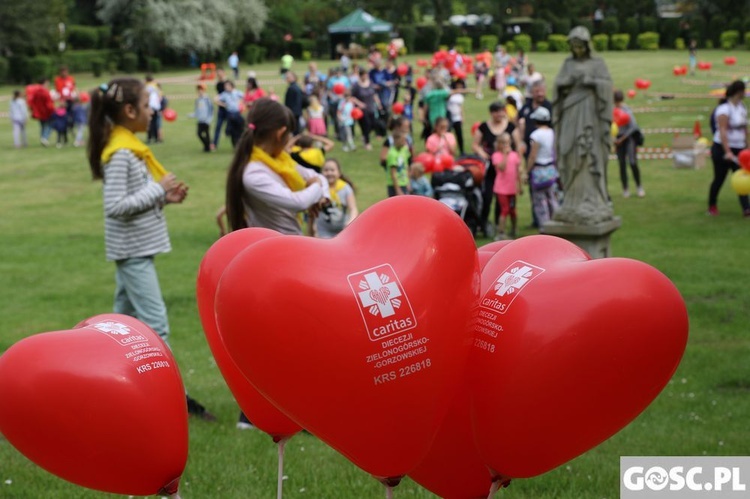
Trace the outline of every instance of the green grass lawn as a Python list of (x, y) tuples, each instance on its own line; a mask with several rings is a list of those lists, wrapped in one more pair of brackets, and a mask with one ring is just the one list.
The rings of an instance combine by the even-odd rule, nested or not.
[[(661, 270), (676, 284), (687, 304), (690, 320), (690, 339), (682, 364), (666, 389), (639, 418), (607, 442), (542, 477), (517, 481), (497, 496), (510, 498), (616, 498), (619, 493), (619, 456), (630, 455), (750, 455), (748, 416), (750, 409), (750, 339), (747, 332), (750, 273), (746, 251), (750, 222), (742, 217), (735, 194), (726, 184), (719, 198), (720, 217), (705, 216), (708, 186), (713, 175), (710, 161), (701, 169), (674, 169), (671, 160), (640, 161), (646, 198), (622, 199), (616, 164), (610, 161), (609, 180), (615, 211), (624, 221), (612, 239), (612, 255), (642, 260)], [(0, 121), (0, 351), (34, 333), (71, 328), (82, 319), (112, 310), (114, 266), (104, 260), (101, 184), (92, 181), (82, 148), (42, 148), (38, 142), (38, 123), (29, 123), (30, 148), (14, 150), (8, 118)], [(195, 279), (201, 258), (218, 236), (213, 214), (223, 202), (223, 183), (231, 152), (226, 137), (216, 153), (203, 154), (191, 119), (194, 80), (172, 83), (166, 77), (198, 75), (184, 71), (159, 75), (179, 119), (164, 125), (165, 143), (153, 147), (157, 158), (192, 187), (184, 205), (166, 208), (173, 251), (156, 259), (171, 322), (171, 340), (185, 383), (192, 395), (218, 415), (219, 423), (190, 422), (190, 454), (180, 493), (186, 498), (269, 498), (276, 492), (276, 449), (270, 438), (258, 431), (235, 430), (238, 409), (213, 360), (202, 333), (195, 300)], [(708, 115), (716, 100), (707, 95), (713, 85), (750, 73), (750, 52), (737, 52), (737, 67), (723, 65), (724, 51), (701, 51), (698, 59), (712, 61), (714, 70), (686, 77), (699, 84), (690, 85), (672, 75), (672, 65), (687, 63), (687, 52), (652, 52), (603, 53), (617, 87), (629, 90), (638, 77), (652, 80), (651, 89), (629, 101), (642, 128), (691, 128), (697, 118), (708, 136)], [(285, 497), (344, 498), (383, 497), (383, 488), (376, 481), (310, 434), (300, 434), (287, 443)], [(80, 498), (105, 496), (67, 483), (39, 469), (0, 437), (0, 498)], [(360, 210), (385, 197), (384, 176), (375, 152), (343, 153), (338, 149), (329, 155), (341, 159), (344, 170), (357, 184)], [(550, 82), (554, 78), (565, 54), (532, 54), (531, 59)], [(465, 135), (473, 122), (487, 119), (489, 99), (478, 101), (467, 95)], [(275, 62), (256, 67), (262, 81), (269, 79), (280, 96), (286, 88), (277, 75)], [(407, 478), (395, 491), (394, 497), (435, 497)], [(654, 92), (705, 93), (706, 98), (655, 99)], [(647, 135), (646, 146), (670, 146), (673, 134)], [(520, 227), (530, 224), (528, 194), (520, 199)], [(103, 80), (77, 73), (79, 88), (91, 88)], [(0, 87), (3, 112), (14, 86)], [(661, 112), (636, 112), (641, 107), (669, 108)], [(326, 68), (334, 63), (321, 60), (320, 67)]]

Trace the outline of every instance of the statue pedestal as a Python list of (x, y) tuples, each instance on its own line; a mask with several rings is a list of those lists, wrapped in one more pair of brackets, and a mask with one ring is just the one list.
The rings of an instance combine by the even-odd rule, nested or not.
[(540, 233), (548, 235), (557, 236), (566, 239), (584, 250), (594, 259), (603, 258), (611, 256), (610, 249), (610, 235), (621, 226), (621, 217), (615, 217), (611, 220), (590, 225), (581, 225), (558, 222), (552, 220), (544, 224), (540, 229)]

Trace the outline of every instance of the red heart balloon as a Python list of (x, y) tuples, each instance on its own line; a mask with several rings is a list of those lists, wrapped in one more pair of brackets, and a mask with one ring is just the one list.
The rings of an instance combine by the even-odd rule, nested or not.
[(641, 262), (621, 258), (593, 259), (570, 242), (550, 236), (528, 236), (513, 242), (495, 254), (483, 270), (479, 317), (485, 325), (478, 330), (473, 357), (472, 414), (475, 436), (483, 461), (495, 472), (514, 478), (535, 476), (557, 467), (609, 438), (641, 413), (666, 385), (678, 366), (687, 341), (688, 320), (684, 302), (674, 285), (659, 271)]
[(37, 334), (17, 342), (0, 357), (0, 400), (4, 401), (0, 415), (0, 430), (12, 445), (37, 465), (66, 480), (82, 486), (111, 493), (143, 496), (176, 493), (187, 460), (188, 446), (188, 428), (185, 392), (175, 360), (169, 349), (154, 331), (136, 319), (118, 314), (104, 314), (84, 321), (74, 329)]
[(368, 472), (381, 479), (399, 478), (415, 467), (427, 451), (464, 368), (472, 337), (470, 315), (479, 293), (478, 262), (473, 238), (461, 218), (437, 201), (419, 196), (392, 197), (369, 208), (333, 240), (288, 236), (260, 241), (238, 255), (224, 272), (217, 291), (216, 310), (220, 334), (233, 360), (254, 386), (286, 414)]
[(275, 442), (288, 438), (303, 429), (282, 413), (257, 391), (237, 367), (227, 351), (218, 332), (214, 310), (216, 289), (224, 270), (237, 255), (253, 244), (264, 239), (281, 236), (277, 231), (260, 228), (250, 228), (232, 232), (221, 238), (209, 249), (202, 259), (197, 278), (197, 301), (203, 329), (213, 356), (226, 382), (242, 410), (248, 418), (257, 428), (271, 435)]
[(444, 419), (427, 454), (415, 469), (408, 474), (410, 478), (438, 496), (447, 499), (483, 499), (487, 497), (491, 487), (493, 479), (487, 466), (483, 463), (474, 440), (471, 426), (469, 396), (469, 388), (465, 381), (452, 401)]

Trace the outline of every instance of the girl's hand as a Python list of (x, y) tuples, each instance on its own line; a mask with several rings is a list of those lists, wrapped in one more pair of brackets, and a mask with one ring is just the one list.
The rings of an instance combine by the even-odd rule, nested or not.
[(187, 196), (188, 190), (188, 186), (181, 182), (176, 185), (176, 187), (171, 190), (167, 191), (165, 197), (167, 203), (182, 203)]
[(730, 161), (735, 162), (733, 163), (738, 163), (738, 159), (731, 150), (724, 154), (724, 159)]
[(177, 187), (179, 184), (176, 177), (173, 173), (168, 173), (158, 182), (167, 193), (168, 193)]

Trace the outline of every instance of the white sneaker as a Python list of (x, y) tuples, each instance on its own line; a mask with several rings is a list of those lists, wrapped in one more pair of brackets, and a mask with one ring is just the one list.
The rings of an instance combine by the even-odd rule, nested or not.
[(623, 192), (623, 196), (624, 198), (628, 198), (630, 197), (630, 193), (628, 189), (625, 189)]
[(642, 187), (638, 187), (637, 191), (637, 195), (640, 199), (641, 198), (645, 197), (645, 191)]

